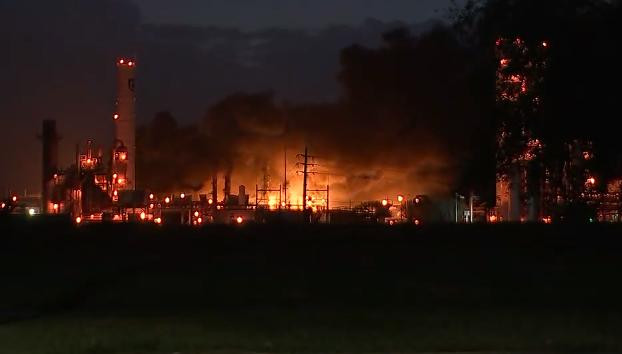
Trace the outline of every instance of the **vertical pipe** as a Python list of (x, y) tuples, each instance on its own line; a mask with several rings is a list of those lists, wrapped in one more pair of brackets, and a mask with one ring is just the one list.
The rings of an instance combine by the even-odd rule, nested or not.
[(288, 190), (287, 183), (287, 148), (285, 148), (284, 151), (284, 178), (283, 191), (285, 195), (284, 198), (285, 204), (287, 204), (287, 188)]
[(217, 193), (218, 187), (218, 178), (217, 173), (215, 173), (212, 178), (212, 202), (213, 200), (212, 206), (214, 210), (217, 210), (218, 198), (218, 191)]
[(42, 168), (41, 213), (49, 213), (49, 208), (51, 193), (49, 189), (50, 183), (54, 178), (54, 174), (57, 172), (58, 166), (58, 139), (56, 128), (56, 121), (52, 120), (44, 120), (43, 122), (41, 139), (42, 141)]
[(307, 181), (308, 171), (308, 149), (305, 145), (304, 161), (303, 178), (303, 217), (304, 223), (309, 223), (310, 221), (310, 215), (308, 214), (307, 205), (307, 187), (308, 179)]
[(470, 205), (470, 222), (472, 225), (474, 218), (473, 219), (474, 208), (474, 204), (473, 206), (474, 201), (474, 197), (473, 192), (471, 192), (470, 197), (469, 203)]

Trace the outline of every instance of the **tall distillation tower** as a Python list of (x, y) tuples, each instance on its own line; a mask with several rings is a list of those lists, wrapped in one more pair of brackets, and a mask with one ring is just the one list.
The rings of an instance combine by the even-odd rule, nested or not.
[(135, 178), (136, 147), (135, 142), (135, 103), (136, 99), (135, 92), (135, 73), (136, 63), (134, 59), (124, 59), (117, 60), (118, 80), (116, 111), (113, 117), (115, 126), (115, 140), (113, 149), (112, 164), (112, 187), (113, 198), (117, 199), (118, 190), (135, 190)]

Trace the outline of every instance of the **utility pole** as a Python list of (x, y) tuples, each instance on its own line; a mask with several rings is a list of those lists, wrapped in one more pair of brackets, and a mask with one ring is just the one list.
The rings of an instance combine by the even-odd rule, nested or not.
[(309, 172), (309, 167), (314, 167), (318, 165), (314, 163), (309, 163), (309, 158), (313, 159), (313, 156), (308, 155), (308, 147), (305, 146), (305, 150), (304, 155), (301, 154), (297, 155), (297, 158), (302, 158), (304, 162), (300, 163), (297, 163), (297, 166), (303, 165), (303, 171), (296, 171), (303, 174), (303, 211), (305, 223), (309, 221), (307, 217), (307, 196), (308, 174), (317, 174), (314, 172)]

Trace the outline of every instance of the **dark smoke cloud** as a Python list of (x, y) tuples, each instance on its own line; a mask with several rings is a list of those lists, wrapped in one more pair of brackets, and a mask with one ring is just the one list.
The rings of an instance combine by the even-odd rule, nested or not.
[[(197, 139), (206, 142), (209, 154), (194, 147), (185, 152), (198, 164), (194, 176), (204, 181), (203, 189), (209, 190), (208, 180), (215, 169), (223, 173), (231, 172), (235, 183), (251, 186), (263, 183), (263, 175), (269, 176), (272, 188), (283, 182), (283, 156), (285, 148), (289, 152), (288, 177), (292, 199), (298, 198), (301, 178), (297, 174), (294, 155), (308, 146), (320, 166), (315, 168), (316, 175), (312, 178), (312, 186), (323, 187), (330, 182), (335, 202), (360, 201), (388, 196), (394, 198), (398, 194), (414, 195), (419, 194), (445, 195), (458, 186), (463, 173), (464, 163), (474, 153), (471, 144), (484, 124), (478, 107), (469, 96), (470, 57), (449, 28), (438, 27), (420, 36), (414, 36), (404, 29), (385, 34), (383, 45), (376, 49), (353, 45), (342, 52), (339, 80), (343, 90), (343, 97), (334, 103), (316, 104), (279, 103), (272, 94), (235, 94), (212, 106), (195, 134)], [(169, 188), (175, 188), (179, 180), (171, 180)]]

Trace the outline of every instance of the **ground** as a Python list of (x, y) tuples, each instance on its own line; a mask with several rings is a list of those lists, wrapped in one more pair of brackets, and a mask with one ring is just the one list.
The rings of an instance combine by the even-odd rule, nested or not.
[(432, 226), (416, 227), (263, 225), (235, 227), (216, 226), (199, 229), (145, 227), (138, 225), (103, 225), (78, 227), (56, 220), (0, 219), (0, 348), (6, 353), (267, 353), (492, 352), (618, 352), (622, 350), (622, 287), (619, 283), (622, 266), (619, 237), (622, 227), (605, 225), (517, 226)]

